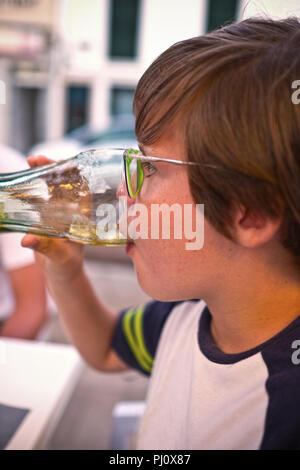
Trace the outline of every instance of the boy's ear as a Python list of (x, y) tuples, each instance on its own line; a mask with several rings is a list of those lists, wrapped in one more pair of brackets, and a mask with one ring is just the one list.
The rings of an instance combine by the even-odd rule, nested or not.
[(282, 221), (281, 218), (276, 219), (272, 219), (268, 216), (243, 207), (235, 208), (233, 218), (233, 229), (236, 242), (245, 247), (250, 248), (257, 247), (271, 240), (276, 236)]

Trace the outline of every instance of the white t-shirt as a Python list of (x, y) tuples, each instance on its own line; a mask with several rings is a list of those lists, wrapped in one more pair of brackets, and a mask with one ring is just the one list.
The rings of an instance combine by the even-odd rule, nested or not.
[(215, 343), (211, 331), (212, 315), (204, 301), (195, 299), (189, 301), (175, 302), (152, 301), (137, 308), (126, 309), (121, 313), (111, 345), (124, 362), (150, 377), (145, 412), (141, 422), (137, 440), (137, 449), (167, 450), (198, 449), (206, 450), (229, 449), (300, 450), (300, 368), (299, 361), (300, 315), (285, 328), (267, 341), (247, 351), (233, 354), (224, 353)]

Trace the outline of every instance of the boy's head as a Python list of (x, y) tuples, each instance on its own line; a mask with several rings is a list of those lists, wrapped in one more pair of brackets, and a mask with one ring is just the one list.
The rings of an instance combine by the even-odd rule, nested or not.
[[(266, 243), (277, 241), (294, 265), (300, 267), (300, 104), (296, 104), (292, 97), (295, 92), (295, 81), (300, 80), (300, 23), (295, 17), (283, 20), (251, 19), (230, 25), (203, 36), (190, 39), (175, 44), (157, 58), (144, 74), (137, 87), (134, 100), (134, 110), (136, 117), (136, 134), (139, 142), (145, 147), (155, 149), (164, 139), (182, 141), (182, 153), (177, 157), (192, 162), (215, 165), (217, 169), (201, 166), (188, 166), (189, 185), (194, 202), (204, 204), (206, 220), (230, 250), (230, 240), (247, 248), (260, 248)], [(237, 218), (243, 212), (243, 217)]]

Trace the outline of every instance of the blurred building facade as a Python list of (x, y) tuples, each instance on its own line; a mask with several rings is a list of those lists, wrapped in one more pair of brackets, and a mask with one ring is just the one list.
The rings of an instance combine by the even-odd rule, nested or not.
[[(263, 12), (284, 14), (278, 0), (267, 0), (263, 2), (246, 0), (28, 0), (0, 0), (0, 81), (5, 84), (5, 104), (0, 104), (0, 141), (26, 153), (35, 142), (58, 138), (76, 127), (87, 124), (96, 129), (105, 128), (110, 116), (130, 112), (134, 89), (138, 80), (149, 64), (166, 48), (177, 41), (202, 34), (224, 23), (247, 16), (247, 7), (251, 7), (249, 16), (259, 12), (263, 3)], [(299, 5), (299, 0), (289, 0), (291, 14)]]

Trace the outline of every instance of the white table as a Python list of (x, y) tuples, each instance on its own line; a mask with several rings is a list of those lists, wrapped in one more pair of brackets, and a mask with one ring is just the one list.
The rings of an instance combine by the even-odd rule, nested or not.
[(28, 413), (15, 433), (8, 443), (6, 449), (13, 450), (43, 449), (50, 438), (69, 400), (81, 373), (83, 366), (83, 362), (78, 353), (73, 346), (66, 345), (0, 338), (0, 403), (4, 405), (30, 409)]

